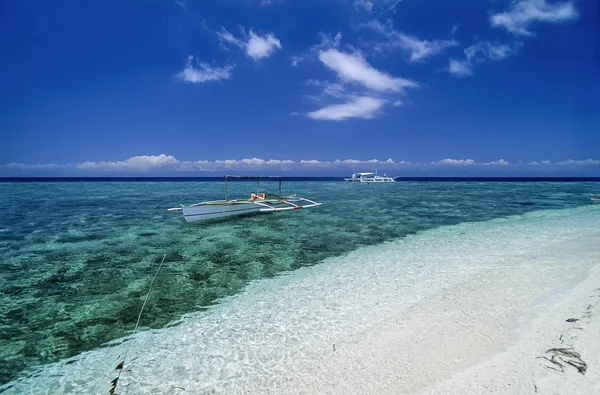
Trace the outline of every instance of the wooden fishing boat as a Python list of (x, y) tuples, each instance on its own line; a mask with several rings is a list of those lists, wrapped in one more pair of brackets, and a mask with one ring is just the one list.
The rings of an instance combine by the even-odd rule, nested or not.
[[(221, 200), (209, 201), (167, 209), (170, 211), (182, 211), (185, 221), (190, 222), (242, 215), (294, 210), (319, 206), (322, 204), (306, 198), (298, 197), (295, 195), (281, 196), (282, 177), (276, 176), (239, 176), (225, 175), (225, 199)], [(250, 199), (242, 199), (228, 200), (228, 179), (246, 180), (256, 181), (257, 192), (251, 194)], [(260, 180), (275, 180), (279, 181), (278, 194), (259, 192), (260, 184)]]

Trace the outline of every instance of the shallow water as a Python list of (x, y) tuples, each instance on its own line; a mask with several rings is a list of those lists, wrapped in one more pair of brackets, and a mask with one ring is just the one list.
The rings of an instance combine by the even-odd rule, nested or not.
[[(0, 384), (25, 375), (32, 366), (50, 363), (90, 350), (130, 333), (133, 328), (153, 274), (165, 253), (165, 264), (156, 281), (141, 323), (143, 328), (161, 328), (173, 323), (186, 313), (202, 311), (225, 297), (238, 293), (253, 280), (272, 277), (368, 246), (403, 238), (421, 231), (459, 223), (483, 221), (538, 210), (571, 208), (590, 204), (588, 193), (594, 191), (595, 183), (400, 182), (386, 185), (366, 185), (337, 182), (284, 182), (284, 193), (293, 193), (322, 202), (323, 206), (308, 210), (257, 216), (206, 224), (184, 223), (180, 214), (166, 211), (168, 207), (223, 197), (223, 184), (214, 182), (74, 182), (70, 183), (0, 183), (0, 196), (5, 207), (0, 214)], [(254, 191), (252, 184), (234, 183), (230, 188), (230, 197), (245, 197)], [(267, 191), (277, 190), (273, 184)]]

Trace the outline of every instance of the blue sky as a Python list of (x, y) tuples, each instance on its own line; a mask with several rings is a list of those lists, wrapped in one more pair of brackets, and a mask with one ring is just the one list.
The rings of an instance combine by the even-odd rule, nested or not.
[(401, 175), (600, 175), (600, 89), (599, 12), (597, 0), (500, 0), (218, 0), (10, 1), (0, 4), (0, 132), (0, 176), (53, 175), (216, 175), (239, 172), (293, 175), (326, 175), (378, 170)]

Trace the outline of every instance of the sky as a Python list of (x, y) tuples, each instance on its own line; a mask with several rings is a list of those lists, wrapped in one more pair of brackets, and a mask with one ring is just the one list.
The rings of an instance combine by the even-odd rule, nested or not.
[(185, 176), (248, 173), (264, 175), (347, 175), (354, 171), (377, 171), (400, 176), (600, 176), (600, 11), (597, 0), (301, 0), (125, 0), (83, 1), (9, 0), (0, 3), (0, 176)]

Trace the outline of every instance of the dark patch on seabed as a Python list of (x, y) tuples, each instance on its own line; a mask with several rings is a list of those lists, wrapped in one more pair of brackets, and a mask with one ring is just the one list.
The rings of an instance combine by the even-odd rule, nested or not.
[[(222, 183), (115, 182), (8, 183), (0, 184), (4, 207), (0, 212), (0, 296), (0, 384), (27, 374), (25, 369), (67, 358), (129, 334), (133, 328), (153, 274), (165, 253), (165, 263), (154, 285), (140, 324), (143, 329), (165, 327), (188, 312), (202, 311), (227, 296), (240, 292), (249, 282), (316, 264), (326, 258), (341, 255), (358, 248), (404, 237), (427, 229), (469, 221), (481, 221), (528, 212), (534, 209), (565, 208), (588, 204), (593, 185), (586, 183), (435, 183), (409, 182), (375, 188), (338, 182), (294, 182), (284, 190), (322, 202), (323, 206), (314, 209), (252, 217), (212, 224), (185, 224), (180, 215), (165, 210), (182, 202), (196, 202), (222, 196)], [(230, 193), (246, 196), (247, 189), (237, 182)], [(110, 203), (98, 204), (98, 196), (112, 196)], [(533, 206), (514, 203), (537, 202)]]
[(158, 235), (158, 233), (152, 232), (143, 232), (138, 234), (140, 235), (138, 236), (145, 237), (149, 237)]

